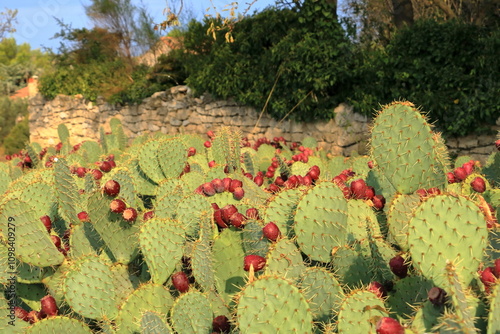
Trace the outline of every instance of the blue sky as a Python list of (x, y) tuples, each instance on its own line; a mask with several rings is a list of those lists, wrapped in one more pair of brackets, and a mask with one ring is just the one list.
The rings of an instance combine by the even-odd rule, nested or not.
[[(1, 12), (5, 8), (18, 10), (16, 30), (13, 36), (19, 44), (24, 43), (30, 44), (33, 49), (45, 47), (52, 48), (55, 52), (59, 44), (59, 40), (51, 38), (61, 30), (54, 17), (61, 19), (64, 23), (69, 24), (74, 28), (92, 27), (92, 24), (85, 14), (84, 6), (91, 4), (91, 0), (6, 0), (0, 7)], [(205, 14), (208, 7), (212, 7), (210, 0), (185, 0), (184, 7), (198, 19), (202, 19)], [(156, 22), (161, 22), (164, 18), (163, 12), (167, 5), (167, 1), (163, 0), (143, 0), (142, 3), (148, 8), (149, 12), (154, 18)], [(254, 10), (260, 10), (270, 5), (274, 4), (274, 0), (257, 0), (250, 12)], [(219, 12), (223, 13), (222, 11), (226, 5), (230, 5), (234, 1), (228, 0), (213, 0), (213, 3)], [(252, 0), (244, 0), (240, 5), (238, 10), (242, 11), (248, 7), (247, 3)], [(130, 0), (135, 4), (140, 4), (141, 0)], [(179, 5), (179, 0), (173, 3)]]

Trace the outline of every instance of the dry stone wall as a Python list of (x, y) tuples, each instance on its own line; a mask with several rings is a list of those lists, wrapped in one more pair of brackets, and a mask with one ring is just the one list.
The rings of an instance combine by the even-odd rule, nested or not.
[[(334, 111), (335, 118), (327, 122), (313, 121), (306, 123), (297, 123), (289, 120), (277, 121), (249, 107), (239, 105), (233, 101), (217, 101), (206, 95), (197, 98), (193, 97), (188, 86), (176, 86), (167, 91), (156, 93), (139, 105), (125, 106), (110, 105), (102, 100), (91, 102), (78, 95), (73, 97), (60, 95), (51, 101), (45, 101), (40, 94), (31, 99), (29, 108), (30, 140), (38, 142), (43, 146), (54, 145), (58, 143), (57, 128), (60, 123), (64, 123), (70, 131), (73, 144), (88, 140), (97, 140), (100, 126), (109, 131), (109, 120), (114, 117), (121, 119), (126, 135), (132, 138), (148, 132), (160, 131), (165, 134), (192, 133), (204, 134), (221, 126), (230, 126), (238, 129), (251, 141), (263, 136), (270, 138), (281, 136), (290, 141), (299, 141), (308, 135), (316, 138), (320, 146), (335, 155), (349, 156), (354, 153), (365, 154), (369, 135), (370, 121), (367, 117), (354, 112), (350, 106), (341, 103)], [(493, 152), (495, 135), (489, 136), (462, 138), (450, 141), (448, 145), (453, 153), (467, 154), (484, 161), (486, 155)]]

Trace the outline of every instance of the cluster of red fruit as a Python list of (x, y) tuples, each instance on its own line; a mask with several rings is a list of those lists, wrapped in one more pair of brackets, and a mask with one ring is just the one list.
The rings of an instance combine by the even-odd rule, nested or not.
[(121, 199), (116, 199), (120, 191), (120, 185), (117, 181), (113, 180), (108, 180), (105, 184), (103, 188), (103, 192), (110, 197), (116, 198), (110, 202), (110, 210), (115, 213), (122, 214), (123, 219), (129, 223), (133, 223), (137, 218), (138, 213), (136, 209), (132, 207), (127, 207), (126, 203)]
[(272, 193), (276, 193), (282, 190), (283, 188), (286, 189), (296, 188), (302, 185), (309, 186), (314, 185), (319, 178), (320, 170), (318, 166), (314, 165), (308, 171), (305, 176), (297, 175), (293, 175), (289, 176), (282, 174), (275, 179), (273, 183), (268, 186), (267, 191)]
[[(103, 172), (106, 173), (110, 172), (116, 165), (113, 154), (111, 154), (103, 161), (99, 161), (95, 163), (98, 169), (88, 169), (90, 168), (72, 166), (69, 171), (73, 174), (75, 174), (80, 178), (84, 178), (87, 172), (91, 172), (95, 180), (99, 180), (103, 177)], [(51, 160), (47, 161), (48, 162)]]
[(479, 270), (478, 272), (481, 280), (485, 287), (485, 291), (489, 293), (491, 292), (491, 288), (496, 284), (497, 284), (498, 280), (500, 277), (500, 259), (496, 259), (498, 260), (495, 260), (494, 266), (488, 267), (483, 270)]
[(41, 306), (40, 311), (33, 310), (29, 312), (22, 308), (23, 307), (16, 306), (14, 311), (17, 318), (21, 319), (32, 324), (39, 320), (44, 319), (50, 317), (57, 316), (58, 312), (58, 308), (55, 299), (51, 295), (47, 295), (40, 300)]
[(370, 200), (374, 208), (378, 210), (382, 210), (384, 208), (386, 201), (383, 195), (375, 193), (375, 189), (373, 187), (366, 184), (365, 180), (359, 179), (352, 181), (348, 187), (347, 181), (355, 175), (351, 168), (344, 170), (338, 175), (333, 178), (333, 182), (342, 190), (343, 194), (346, 199), (355, 199)]
[(223, 193), (225, 190), (233, 194), (233, 198), (237, 200), (241, 200), (244, 196), (245, 192), (243, 188), (243, 184), (241, 180), (226, 178), (222, 179), (216, 178), (199, 186), (195, 191), (196, 193), (201, 194), (208, 197), (213, 196), (217, 193)]
[[(464, 164), (460, 167), (455, 168), (452, 172), (447, 173), (448, 183), (453, 184), (451, 183), (456, 183), (464, 181), (467, 177), (473, 173), (476, 166), (480, 167), (479, 166), (479, 161), (470, 160)], [(473, 179), (470, 184), (473, 190), (479, 193), (483, 193), (486, 189), (486, 184), (483, 178), (478, 176)]]
[(68, 241), (69, 237), (69, 230), (64, 233), (63, 240), (65, 242), (62, 242), (60, 237), (59, 236), (54, 234), (50, 234), (52, 229), (52, 222), (51, 218), (47, 215), (40, 217), (40, 219), (50, 235), (50, 237), (52, 241), (58, 250), (65, 256), (66, 256), (68, 251), (69, 251), (69, 245)]

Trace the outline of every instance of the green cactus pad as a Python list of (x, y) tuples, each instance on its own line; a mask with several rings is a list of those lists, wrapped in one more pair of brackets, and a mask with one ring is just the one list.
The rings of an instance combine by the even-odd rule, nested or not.
[(214, 263), (211, 245), (212, 237), (210, 231), (202, 232), (199, 239), (193, 243), (193, 248), (191, 254), (191, 263), (192, 273), (195, 278), (196, 283), (200, 286), (203, 291), (206, 292), (213, 290), (215, 282), (213, 263)]
[(99, 254), (105, 245), (99, 234), (97, 232), (92, 224), (88, 222), (85, 222), (80, 225), (74, 225), (71, 229), (70, 237), (69, 241), (70, 247), (69, 256), (72, 258), (77, 258), (87, 254)]
[(34, 324), (26, 330), (25, 334), (36, 334), (59, 333), (84, 334), (93, 334), (92, 330), (83, 322), (76, 319), (61, 316), (57, 316), (40, 320)]
[(378, 170), (386, 177), (399, 193), (409, 194), (421, 188), (427, 189), (433, 187), (444, 188), (447, 183), (446, 173), (447, 169), (447, 150), (438, 133), (433, 133), (425, 117), (408, 102), (395, 102), (383, 107), (374, 120), (371, 138), (371, 156)]
[(299, 249), (297, 248), (292, 240), (286, 238), (282, 238), (271, 246), (266, 258), (266, 265), (264, 274), (269, 276), (273, 275), (285, 278), (291, 281), (297, 281), (302, 274), (306, 267), (303, 262), (302, 256)]
[(271, 197), (265, 207), (263, 218), (266, 223), (273, 222), (278, 226), (283, 236), (293, 237), (293, 230), (292, 226), (294, 222), (294, 217), (295, 211), (300, 200), (304, 193), (304, 188), (301, 187), (297, 188), (286, 189)]
[(158, 183), (165, 178), (162, 172), (158, 158), (158, 149), (160, 144), (159, 140), (152, 139), (143, 144), (141, 148), (138, 153), (138, 159), (139, 165), (141, 169), (145, 174), (150, 179), (156, 183)]
[(141, 331), (141, 320), (144, 312), (151, 311), (161, 314), (168, 314), (172, 307), (174, 301), (168, 290), (163, 286), (149, 283), (143, 285), (138, 288), (129, 296), (127, 298), (119, 308), (118, 315), (115, 320), (116, 324), (116, 333), (119, 334), (132, 333)]
[(14, 198), (0, 206), (1, 234), (6, 245), (15, 248), (15, 255), (20, 261), (34, 266), (43, 267), (58, 265), (64, 260), (64, 256), (57, 250), (49, 236), (45, 227), (30, 204)]
[(303, 272), (301, 277), (299, 286), (305, 297), (309, 302), (314, 319), (316, 321), (327, 323), (333, 315), (333, 310), (341, 303), (345, 296), (342, 287), (332, 273), (328, 272), (325, 268), (319, 267), (308, 267)]
[(228, 127), (222, 127), (217, 132), (215, 136), (212, 141), (212, 151), (214, 159), (217, 164), (225, 165), (229, 166), (230, 170), (240, 170), (241, 166), (240, 158), (241, 156), (241, 132), (236, 129)]
[(355, 245), (354, 247), (346, 246), (339, 247), (334, 253), (331, 263), (336, 275), (341, 283), (353, 288), (368, 284), (372, 281), (371, 272), (371, 258), (367, 255), (362, 254), (359, 250), (359, 246)]
[(255, 254), (260, 256), (265, 257), (268, 251), (269, 247), (269, 241), (264, 236), (262, 230), (263, 226), (258, 220), (248, 219), (245, 223), (245, 227), (241, 233), (243, 246), (246, 255)]
[(488, 243), (488, 233), (484, 216), (473, 201), (464, 197), (456, 195), (438, 195), (433, 197), (429, 197), (414, 211), (413, 218), (409, 221), (408, 236), (408, 244), (414, 267), (427, 278), (433, 280), (435, 285), (446, 290), (447, 286), (446, 277), (444, 270), (447, 261), (458, 262), (456, 269), (462, 283), (467, 287), (475, 276), (479, 266), (483, 259), (483, 255)]
[(332, 182), (321, 182), (307, 192), (302, 198), (298, 205), (295, 217), (295, 223), (293, 227), (297, 239), (297, 243), (302, 251), (313, 260), (325, 262), (329, 262), (331, 258), (331, 253), (334, 248), (346, 244), (348, 232), (346, 228), (348, 204), (340, 189)]
[(348, 238), (348, 242), (351, 243), (355, 241), (368, 240), (367, 229), (371, 231), (373, 238), (381, 238), (382, 236), (378, 223), (377, 218), (372, 208), (365, 201), (352, 199), (348, 201), (348, 216), (347, 220)]
[(60, 158), (54, 165), (55, 184), (59, 207), (59, 213), (66, 221), (74, 224), (78, 224), (77, 213), (80, 211), (77, 211), (78, 194), (78, 190), (66, 162), (63, 158)]
[(126, 168), (121, 167), (117, 167), (112, 169), (106, 176), (108, 176), (100, 183), (104, 185), (106, 181), (110, 179), (117, 181), (120, 185), (120, 191), (119, 196), (126, 202), (128, 206), (137, 208), (139, 205), (139, 201), (136, 195), (136, 188), (132, 177), (130, 171)]
[(407, 195), (401, 194), (396, 195), (390, 204), (387, 214), (388, 240), (397, 245), (404, 251), (408, 251), (408, 225), (413, 210), (417, 207), (420, 202), (420, 197), (417, 193)]
[(176, 212), (176, 217), (182, 227), (184, 226), (186, 235), (196, 237), (201, 226), (204, 225), (211, 225), (213, 214), (213, 210), (210, 203), (208, 202), (206, 198), (198, 194), (192, 194), (187, 196), (180, 201)]
[(487, 334), (496, 334), (500, 332), (500, 284), (496, 284), (493, 288), (491, 294), (489, 298), (490, 304), (490, 308), (488, 316), (488, 323)]
[[(215, 239), (212, 247), (213, 255), (213, 265), (217, 290), (226, 303), (229, 304), (233, 296), (241, 287), (245, 285), (245, 278), (246, 273), (243, 268), (245, 253), (241, 241), (241, 231), (237, 231), (230, 228), (226, 228)], [(226, 251), (230, 249), (232, 251)]]
[(26, 305), (30, 308), (34, 310), (40, 310), (40, 300), (47, 294), (45, 288), (43, 284), (28, 284), (18, 283), (16, 286), (16, 293), (19, 301), (20, 301)]
[(439, 324), (439, 319), (442, 315), (443, 307), (438, 307), (434, 305), (429, 301), (425, 301), (420, 307), (416, 308), (415, 315), (412, 320), (411, 325), (412, 332), (416, 334), (431, 332), (433, 328)]
[(241, 333), (311, 333), (313, 326), (313, 316), (309, 305), (304, 296), (297, 287), (287, 280), (281, 278), (269, 276), (264, 276), (244, 287), (237, 297), (237, 304), (236, 313), (237, 325)]
[(491, 183), (498, 185), (496, 186), (500, 185), (500, 152), (493, 152), (488, 158), (485, 165), (482, 170), (482, 174), (483, 172), (485, 176)]
[(169, 334), (174, 333), (170, 326), (168, 324), (163, 318), (165, 317), (155, 312), (147, 311), (142, 315), (141, 322), (141, 334)]
[(171, 219), (163, 219), (155, 217), (142, 224), (139, 234), (139, 242), (141, 250), (151, 274), (153, 283), (162, 284), (167, 281), (168, 278), (174, 270), (176, 263), (180, 261), (183, 253), (183, 247), (185, 240), (185, 236), (184, 231), (179, 222)]
[(203, 173), (194, 171), (184, 174), (181, 178), (184, 184), (184, 193), (185, 195), (193, 193), (197, 187), (204, 183), (206, 179), (206, 177)]
[(161, 142), (158, 148), (158, 159), (163, 175), (168, 178), (170, 177), (174, 178), (179, 177), (183, 170), (185, 166), (187, 158), (187, 148), (184, 143), (180, 138), (172, 138)]
[(386, 304), (390, 309), (393, 314), (401, 316), (405, 315), (408, 317), (414, 313), (416, 307), (428, 299), (427, 293), (433, 286), (432, 282), (420, 276), (415, 276), (411, 277), (406, 277), (405, 279), (397, 280), (387, 300)]
[(111, 263), (105, 263), (98, 257), (94, 255), (90, 255), (81, 258), (73, 263), (64, 278), (64, 299), (72, 310), (87, 318), (96, 319), (103, 319), (116, 317), (118, 311), (117, 307), (120, 299), (114, 286), (113, 273), (110, 268)]
[(362, 290), (354, 290), (343, 300), (338, 313), (338, 323), (337, 328), (339, 334), (346, 333), (369, 333), (376, 334), (375, 326), (380, 317), (384, 317), (388, 316), (388, 312), (385, 307), (383, 300), (379, 298), (376, 294), (370, 291)]
[(175, 301), (171, 311), (171, 318), (172, 326), (177, 334), (205, 333), (209, 333), (212, 326), (213, 314), (210, 303), (206, 296), (198, 291), (193, 290), (180, 295)]

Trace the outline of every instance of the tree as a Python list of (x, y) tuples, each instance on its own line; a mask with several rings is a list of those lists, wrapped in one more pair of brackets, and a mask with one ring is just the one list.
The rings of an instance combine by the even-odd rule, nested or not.
[(157, 43), (159, 37), (158, 33), (154, 30), (154, 24), (151, 17), (144, 7), (139, 7), (132, 4), (130, 0), (92, 0), (92, 4), (85, 7), (87, 16), (95, 23), (96, 27), (106, 29), (119, 35), (121, 50), (124, 56), (130, 60), (134, 56), (151, 48)]
[(0, 12), (0, 40), (4, 39), (6, 34), (10, 33), (15, 32), (14, 24), (17, 22), (16, 17), (18, 12), (19, 11), (15, 10), (6, 9), (6, 11), (2, 12)]

